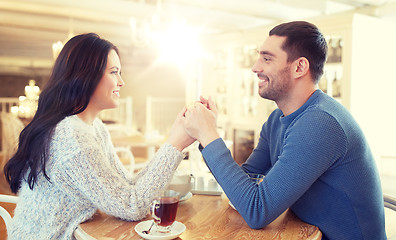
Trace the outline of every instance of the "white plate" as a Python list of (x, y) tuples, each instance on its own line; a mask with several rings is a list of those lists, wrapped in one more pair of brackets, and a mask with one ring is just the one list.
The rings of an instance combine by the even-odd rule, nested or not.
[(235, 206), (230, 202), (232, 201), (229, 201), (229, 205), (235, 210), (236, 210)]
[(135, 226), (135, 231), (142, 237), (146, 239), (155, 240), (163, 240), (174, 239), (181, 235), (186, 229), (186, 226), (182, 223), (175, 221), (169, 233), (161, 233), (156, 231), (156, 226), (154, 225), (151, 230), (152, 231), (148, 234), (144, 234), (143, 231), (148, 230), (153, 222), (153, 220), (149, 220), (147, 221), (141, 222)]
[(220, 191), (216, 191), (202, 190), (192, 189), (192, 191), (190, 191), (194, 194), (205, 195), (213, 195), (218, 196), (222, 195), (223, 191), (219, 190)]
[(179, 202), (182, 202), (187, 200), (191, 198), (193, 195), (191, 192), (188, 192), (186, 195), (182, 196), (179, 200)]

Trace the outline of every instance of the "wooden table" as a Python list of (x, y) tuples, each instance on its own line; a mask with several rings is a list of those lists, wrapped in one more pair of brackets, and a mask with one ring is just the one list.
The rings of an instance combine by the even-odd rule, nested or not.
[[(183, 223), (186, 227), (186, 231), (176, 239), (182, 239), (186, 240), (195, 239), (285, 239), (291, 240), (296, 239), (321, 239), (322, 234), (318, 228), (312, 225), (305, 223), (300, 220), (289, 210), (284, 213), (269, 225), (262, 229), (256, 230), (250, 228), (238, 212), (229, 206), (227, 199), (224, 194), (220, 196), (193, 195), (193, 197), (183, 202), (180, 202), (176, 220)], [(94, 215), (93, 219), (81, 224), (80, 227), (84, 232), (97, 239), (143, 239), (135, 232), (134, 227), (140, 222), (132, 222), (124, 221), (100, 212)], [(151, 219), (151, 216), (147, 216), (143, 221)]]

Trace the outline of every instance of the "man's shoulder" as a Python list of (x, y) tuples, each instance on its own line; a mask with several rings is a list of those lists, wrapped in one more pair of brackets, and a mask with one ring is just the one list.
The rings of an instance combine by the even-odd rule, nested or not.
[(338, 122), (355, 122), (353, 117), (347, 109), (347, 108), (335, 99), (325, 94), (321, 94), (310, 106), (308, 106), (302, 114), (302, 115), (306, 115), (310, 117), (316, 116), (321, 117), (325, 119), (329, 118), (333, 119)]

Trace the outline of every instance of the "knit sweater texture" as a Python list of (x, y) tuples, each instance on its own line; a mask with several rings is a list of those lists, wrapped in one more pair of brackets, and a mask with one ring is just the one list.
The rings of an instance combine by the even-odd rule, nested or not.
[(109, 133), (102, 122), (97, 118), (91, 126), (75, 115), (66, 118), (58, 123), (51, 140), (46, 171), (50, 178), (49, 182), (41, 172), (34, 187), (30, 189), (27, 182), (23, 180), (19, 193), (19, 201), (16, 207), (12, 223), (8, 233), (10, 240), (33, 239), (74, 239), (73, 233), (79, 224), (91, 218), (96, 211), (100, 210), (106, 213), (128, 221), (135, 221), (144, 218), (148, 213), (149, 207), (152, 201), (167, 185), (182, 158), (181, 152), (169, 144), (164, 144), (145, 168), (140, 171), (135, 177), (127, 171), (120, 161), (113, 147)]
[[(242, 167), (238, 166), (233, 160), (230, 152), (222, 140), (218, 139), (206, 146), (202, 151), (203, 156), (208, 166), (230, 200), (251, 228), (259, 229), (270, 223), (289, 207), (303, 221), (318, 226), (323, 235), (323, 239), (343, 240), (360, 239), (373, 240), (386, 239), (383, 198), (379, 176), (375, 162), (367, 142), (360, 128), (351, 115), (341, 104), (317, 89), (306, 103), (293, 113), (285, 117), (278, 108), (271, 114), (262, 128), (258, 144), (251, 155)], [(247, 177), (246, 172), (260, 173), (265, 175), (264, 181), (257, 186)]]

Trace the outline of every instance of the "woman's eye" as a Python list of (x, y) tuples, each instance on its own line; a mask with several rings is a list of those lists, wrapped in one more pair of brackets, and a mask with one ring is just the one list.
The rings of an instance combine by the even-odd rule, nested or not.
[(111, 74), (118, 74), (118, 71), (112, 71)]

